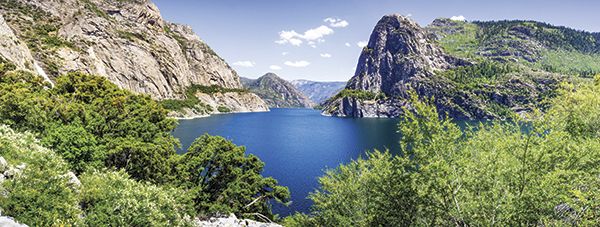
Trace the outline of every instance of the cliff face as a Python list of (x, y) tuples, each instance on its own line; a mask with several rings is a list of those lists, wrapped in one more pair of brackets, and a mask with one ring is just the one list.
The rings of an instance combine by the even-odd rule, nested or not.
[[(185, 89), (192, 85), (210, 86), (215, 85), (225, 88), (241, 88), (240, 79), (236, 72), (187, 26), (170, 23), (163, 20), (157, 7), (148, 0), (28, 0), (6, 0), (0, 2), (0, 12), (20, 43), (20, 49), (12, 49), (23, 57), (13, 57), (12, 61), (21, 68), (34, 69), (23, 62), (32, 62), (28, 55), (38, 63), (51, 80), (62, 73), (78, 71), (104, 76), (121, 88), (149, 95), (156, 99), (185, 99)], [(0, 55), (16, 56), (13, 52), (2, 49)], [(6, 35), (11, 33), (3, 29), (1, 34)], [(25, 44), (29, 50), (24, 49)]]
[[(541, 100), (552, 95), (561, 76), (557, 71), (545, 70), (546, 66), (529, 60), (535, 56), (539, 59), (545, 59), (541, 55), (545, 49), (538, 49), (544, 43), (566, 46), (555, 41), (540, 41), (546, 34), (528, 35), (526, 30), (507, 25), (501, 22), (491, 25), (483, 23), (477, 24), (459, 21), (437, 20), (429, 27), (423, 28), (409, 18), (398, 15), (389, 15), (382, 18), (375, 27), (368, 43), (361, 53), (355, 74), (348, 82), (344, 90), (324, 104), (324, 115), (348, 117), (397, 117), (401, 115), (403, 107), (407, 106), (408, 91), (415, 91), (419, 97), (435, 97), (435, 104), (441, 113), (447, 112), (452, 118), (469, 119), (502, 118), (513, 112), (522, 113), (540, 107)], [(507, 36), (495, 30), (506, 25), (507, 34), (513, 34), (514, 38), (506, 40)], [(547, 26), (544, 24), (535, 24), (535, 26)]]
[(269, 107), (278, 108), (311, 108), (315, 104), (293, 85), (289, 82), (279, 77), (273, 73), (268, 73), (255, 80), (244, 78), (243, 79), (244, 86), (262, 98), (267, 103)]

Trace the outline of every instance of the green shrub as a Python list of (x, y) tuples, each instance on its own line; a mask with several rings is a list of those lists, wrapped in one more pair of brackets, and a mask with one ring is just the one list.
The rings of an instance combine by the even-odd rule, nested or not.
[(231, 109), (227, 108), (229, 107), (224, 106), (220, 106), (216, 109), (220, 112), (223, 113), (227, 113), (231, 112)]
[(28, 133), (22, 134), (16, 132), (4, 125), (0, 125), (0, 155), (14, 168), (19, 165), (25, 166), (21, 173), (0, 183), (0, 190), (2, 194), (0, 198), (0, 210), (4, 216), (14, 217), (18, 221), (33, 226), (78, 225), (81, 212), (78, 201), (77, 186), (69, 183), (70, 178), (66, 175), (68, 171), (68, 166), (60, 156), (49, 150), (40, 146), (34, 136)]
[(81, 203), (85, 214), (83, 223), (88, 226), (192, 226), (191, 220), (194, 214), (190, 206), (191, 202), (185, 196), (186, 194), (181, 190), (165, 187), (161, 187), (145, 183), (138, 182), (129, 178), (127, 174), (122, 172), (87, 172), (81, 176), (81, 180), (83, 187), (81, 194)]
[[(211, 107), (201, 102), (196, 96), (197, 93), (211, 94), (232, 92), (239, 93), (245, 93), (250, 92), (246, 89), (232, 88), (225, 88), (220, 86), (214, 85), (208, 86), (196, 85), (192, 85), (186, 89), (185, 94), (185, 99), (167, 99), (160, 102), (164, 108), (173, 111), (180, 111), (186, 108), (195, 110), (201, 113), (209, 113), (213, 111)], [(219, 110), (219, 112), (225, 112), (220, 110)]]
[(413, 109), (405, 109), (406, 114), (398, 126), (402, 137), (400, 155), (392, 156), (388, 153), (375, 152), (368, 155), (368, 159), (360, 159), (332, 170), (319, 180), (321, 187), (310, 196), (314, 203), (311, 215), (298, 214), (287, 219), (286, 224), (293, 226), (381, 226), (396, 225), (403, 226), (448, 225), (467, 226), (572, 225), (595, 226), (600, 222), (600, 202), (600, 129), (598, 123), (600, 108), (600, 84), (578, 87), (577, 93), (569, 90), (554, 100), (553, 106), (544, 116), (532, 115), (533, 121), (493, 122), (461, 131), (460, 127), (450, 119), (440, 118), (432, 100), (418, 101), (414, 93), (411, 101)]

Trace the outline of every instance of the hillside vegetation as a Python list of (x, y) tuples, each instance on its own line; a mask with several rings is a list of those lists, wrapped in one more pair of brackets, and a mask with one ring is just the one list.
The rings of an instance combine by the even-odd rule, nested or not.
[(260, 176), (264, 164), (255, 156), (246, 154), (244, 149), (222, 138), (205, 135), (197, 139), (184, 155), (177, 154), (175, 148), (180, 144), (170, 133), (177, 125), (176, 120), (167, 117), (167, 110), (147, 95), (136, 95), (121, 89), (104, 78), (80, 73), (71, 73), (57, 77), (55, 86), (51, 88), (41, 77), (27, 72), (3, 70), (0, 79), (0, 123), (6, 126), (0, 126), (0, 156), (5, 158), (11, 171), (19, 171), (1, 183), (0, 210), (2, 214), (13, 217), (19, 222), (34, 226), (73, 225), (177, 226), (188, 225), (196, 218), (233, 213), (239, 217), (275, 219), (270, 209), (270, 202), (287, 202), (289, 197), (288, 189), (278, 185), (274, 178)]
[(420, 101), (413, 91), (411, 101), (413, 109), (407, 110), (397, 129), (402, 134), (400, 155), (392, 156), (389, 151), (374, 151), (367, 156), (329, 171), (319, 180), (321, 187), (308, 197), (314, 202), (311, 214), (297, 214), (286, 219), (286, 225), (293, 226), (493, 226), (598, 226), (600, 222), (600, 77), (596, 77), (595, 83), (577, 86), (564, 83), (559, 96), (551, 100), (549, 109), (545, 114), (533, 113), (524, 120), (514, 116), (512, 121), (493, 121), (470, 126), (463, 130), (451, 119), (438, 112), (431, 99)]

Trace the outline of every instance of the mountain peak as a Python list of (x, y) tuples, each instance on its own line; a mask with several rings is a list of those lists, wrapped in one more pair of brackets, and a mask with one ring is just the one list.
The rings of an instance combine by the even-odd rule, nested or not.
[(282, 78), (280, 77), (276, 74), (272, 72), (269, 72), (267, 73), (259, 78), (259, 79), (263, 78), (264, 80), (264, 78), (277, 79), (281, 80)]
[(274, 73), (269, 72), (255, 80), (244, 78), (242, 80), (244, 86), (260, 96), (261, 98), (265, 100), (270, 107), (279, 108), (299, 107), (306, 108), (312, 107), (315, 104), (301, 92), (291, 83), (283, 79)]
[[(354, 76), (348, 84), (349, 88), (356, 89), (367, 90), (373, 92), (383, 92), (387, 94), (398, 94), (402, 92), (396, 84), (407, 80), (413, 77), (425, 77), (431, 75), (434, 70), (452, 68), (451, 58), (444, 54), (440, 48), (436, 46), (434, 41), (430, 40), (428, 32), (419, 26), (416, 22), (409, 18), (396, 14), (383, 16), (375, 27), (370, 37), (369, 43), (363, 50), (359, 59), (356, 72)], [(390, 65), (389, 62), (400, 63), (397, 65)]]

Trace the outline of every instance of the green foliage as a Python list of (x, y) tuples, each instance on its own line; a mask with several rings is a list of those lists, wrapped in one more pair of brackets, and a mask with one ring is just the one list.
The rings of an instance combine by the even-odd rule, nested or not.
[(561, 26), (555, 26), (545, 23), (532, 21), (512, 20), (511, 21), (505, 20), (504, 21), (474, 22), (482, 28), (482, 37), (484, 40), (498, 37), (505, 36), (511, 32), (518, 31), (522, 31), (537, 41), (554, 49), (575, 50), (586, 53), (596, 53), (600, 50), (597, 45), (596, 39), (592, 33), (577, 30)]
[(16, 69), (16, 66), (10, 62), (9, 62), (1, 57), (0, 58), (0, 75), (4, 75), (6, 73), (10, 71), (12, 71)]
[(20, 130), (27, 130), (39, 133), (45, 145), (63, 155), (75, 171), (79, 173), (91, 167), (100, 167), (104, 163), (110, 167), (125, 168), (137, 179), (162, 182), (170, 170), (165, 164), (167, 159), (175, 153), (176, 139), (170, 135), (176, 124), (174, 120), (166, 117), (166, 110), (147, 96), (136, 95), (120, 89), (102, 77), (73, 73), (59, 77), (54, 88), (50, 89), (45, 88), (46, 83), (40, 77), (24, 72), (12, 72), (3, 77), (0, 83), (0, 122)]
[(252, 217), (256, 212), (273, 219), (270, 209), (269, 200), (286, 203), (289, 198), (289, 192), (286, 187), (278, 186), (275, 179), (261, 176), (264, 164), (254, 155), (245, 155), (245, 148), (236, 146), (223, 138), (203, 135), (194, 142), (185, 154), (176, 161), (175, 181), (189, 192), (193, 198), (196, 211), (203, 215), (234, 213), (239, 216)]
[[(269, 201), (287, 202), (289, 195), (287, 188), (278, 186), (275, 179), (261, 177), (263, 164), (256, 156), (245, 156), (245, 149), (219, 137), (202, 136), (185, 155), (177, 155), (175, 151), (178, 141), (169, 133), (176, 127), (176, 121), (166, 117), (167, 112), (162, 106), (148, 96), (136, 95), (121, 89), (104, 78), (80, 73), (72, 73), (58, 77), (53, 88), (39, 76), (23, 71), (10, 71), (0, 77), (0, 124), (6, 124), (20, 131), (29, 131), (34, 133), (44, 145), (55, 150), (57, 154), (46, 150), (39, 153), (47, 156), (32, 154), (37, 144), (31, 135), (25, 141), (3, 138), (4, 132), (0, 127), (0, 156), (5, 156), (10, 163), (25, 163), (32, 167), (25, 170), (22, 180), (7, 180), (0, 188), (9, 193), (9, 197), (0, 197), (0, 207), (3, 212), (29, 224), (45, 226), (57, 224), (77, 225), (83, 222), (88, 225), (131, 225), (136, 226), (155, 225), (188, 225), (189, 218), (197, 213), (204, 215), (231, 212), (251, 218), (265, 215), (272, 219)], [(70, 187), (66, 177), (62, 177), (69, 169), (82, 176), (83, 190), (81, 195), (77, 194), (79, 189)], [(202, 182), (188, 181), (200, 177), (207, 180)], [(196, 172), (200, 167), (206, 167), (208, 172)], [(117, 173), (109, 172), (114, 170), (122, 171)], [(82, 204), (81, 210), (77, 204)]]
[(320, 179), (321, 188), (309, 197), (315, 202), (311, 215), (296, 215), (287, 219), (286, 223), (292, 226), (322, 226), (341, 225), (356, 226), (391, 225), (455, 225), (459, 226), (528, 225), (572, 225), (595, 226), (600, 218), (600, 177), (600, 128), (598, 124), (600, 105), (599, 84), (580, 87), (575, 93), (569, 90), (553, 101), (553, 107), (544, 116), (533, 115), (531, 122), (494, 122), (462, 131), (451, 119), (440, 117), (431, 100), (419, 101), (414, 93), (410, 109), (405, 109), (406, 115), (399, 124), (399, 131), (402, 135), (400, 155), (393, 157), (386, 153), (375, 152), (369, 155), (369, 159), (360, 159), (330, 172)]
[(223, 113), (227, 113), (231, 112), (231, 109), (227, 108), (229, 107), (224, 106), (220, 106), (216, 109), (220, 112)]
[(83, 0), (81, 1), (85, 4), (85, 8), (100, 17), (107, 19), (111, 19), (107, 12), (101, 9), (94, 3), (89, 0)]
[(443, 39), (439, 40), (439, 44), (446, 52), (455, 56), (471, 58), (474, 57), (474, 54), (479, 46), (478, 34), (479, 28), (477, 25), (467, 22), (453, 21), (456, 26), (452, 28), (459, 31), (445, 36)]
[(69, 183), (69, 179), (66, 175), (68, 171), (68, 165), (61, 158), (53, 152), (40, 146), (33, 135), (16, 133), (5, 125), (0, 125), (0, 155), (14, 168), (21, 164), (24, 168), (21, 173), (0, 183), (0, 190), (2, 194), (0, 198), (0, 210), (3, 215), (10, 216), (31, 226), (76, 225), (80, 222), (78, 218), (81, 213), (79, 209), (77, 187)]
[(213, 111), (212, 107), (209, 106), (203, 103), (197, 98), (196, 94), (199, 93), (209, 94), (233, 92), (238, 93), (246, 93), (249, 91), (245, 89), (233, 88), (225, 88), (220, 86), (214, 85), (209, 86), (197, 85), (192, 85), (186, 89), (185, 94), (185, 99), (168, 99), (161, 101), (164, 108), (173, 111), (180, 111), (186, 108), (195, 110), (201, 113), (209, 113)]
[(441, 72), (442, 75), (458, 83), (463, 85), (468, 84), (479, 84), (483, 83), (492, 84), (499, 80), (504, 75), (513, 72), (517, 71), (516, 67), (506, 63), (500, 63), (493, 61), (483, 61), (476, 64), (465, 66), (459, 66), (459, 67)]
[(84, 223), (88, 226), (192, 226), (191, 218), (193, 214), (191, 207), (187, 204), (191, 204), (183, 191), (165, 187), (161, 187), (135, 181), (129, 178), (127, 174), (123, 172), (87, 172), (81, 176), (81, 181), (84, 186), (81, 195), (81, 203), (85, 214)]
[(98, 169), (104, 167), (104, 161), (106, 158), (106, 153), (98, 144), (94, 135), (87, 131), (80, 125), (57, 125), (48, 127), (47, 132), (41, 143), (46, 147), (52, 147), (55, 152), (59, 154), (70, 164), (71, 168), (74, 172), (79, 174), (91, 169)]
[(344, 89), (334, 96), (332, 99), (347, 98), (345, 97), (355, 98), (361, 100), (367, 100), (384, 99), (386, 98), (385, 94), (381, 93), (378, 94), (373, 92), (363, 90), (345, 89)]
[(550, 72), (554, 72), (573, 75), (577, 75), (587, 77), (591, 77), (600, 72), (600, 54), (597, 53), (593, 54), (585, 54), (580, 52), (572, 51), (547, 51), (543, 56), (540, 62), (536, 63), (536, 66)]
[(131, 42), (135, 42), (136, 40), (140, 40), (144, 41), (148, 40), (147, 37), (142, 34), (133, 32), (118, 30), (117, 29), (117, 33), (121, 38), (129, 40)]

